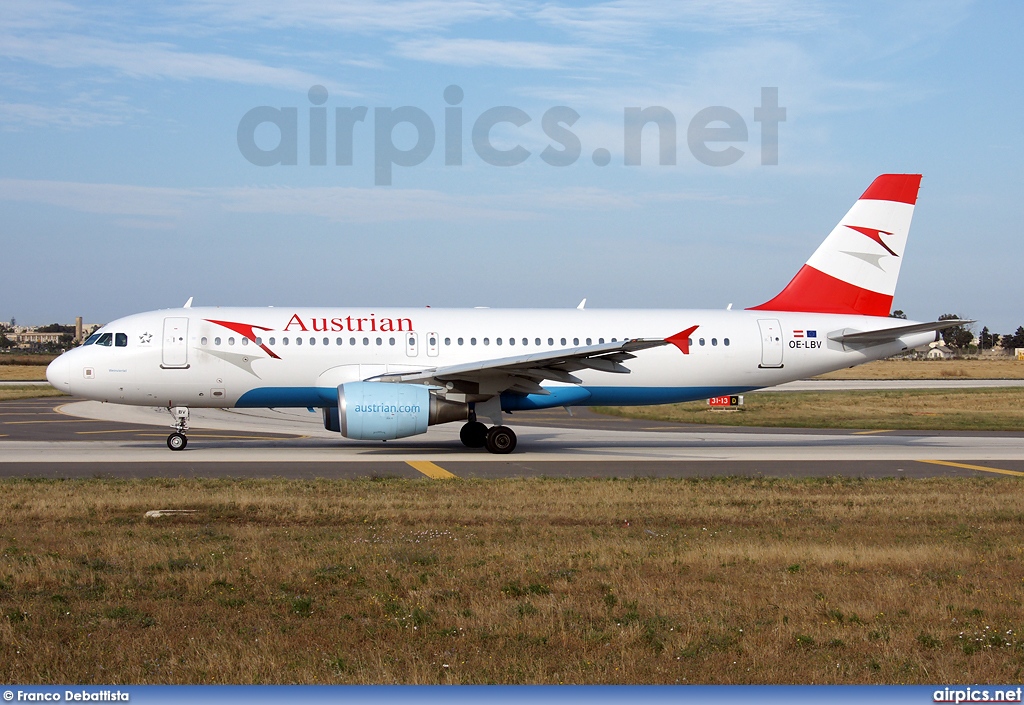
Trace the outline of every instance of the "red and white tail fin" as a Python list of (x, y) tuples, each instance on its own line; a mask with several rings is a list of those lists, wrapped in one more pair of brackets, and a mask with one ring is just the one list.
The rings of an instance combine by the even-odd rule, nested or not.
[(751, 310), (790, 311), (885, 316), (889, 315), (921, 179), (920, 174), (886, 174), (877, 177), (782, 292), (775, 298)]

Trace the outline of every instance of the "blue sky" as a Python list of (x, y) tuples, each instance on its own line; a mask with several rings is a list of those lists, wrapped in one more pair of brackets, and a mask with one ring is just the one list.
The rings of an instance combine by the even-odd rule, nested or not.
[[(70, 322), (76, 314), (96, 323), (141, 310), (179, 306), (191, 295), (198, 305), (293, 305), (574, 306), (585, 296), (590, 307), (736, 307), (760, 304), (779, 291), (873, 178), (881, 172), (919, 172), (925, 175), (894, 306), (921, 320), (955, 312), (1004, 333), (1024, 324), (1019, 286), (1024, 94), (1023, 4), (1016, 2), (815, 3), (765, 0), (597, 3), (436, 1), (323, 3), (258, 0), (196, 0), (166, 5), (5, 0), (0, 27), (0, 317), (26, 323)], [(394, 166), (391, 186), (375, 184), (375, 109), (421, 109), (437, 132), (433, 149), (416, 166)], [(256, 166), (238, 149), (238, 123), (257, 106), (297, 109), (297, 164)], [(740, 116), (749, 138), (712, 147), (737, 147), (743, 155), (730, 166), (706, 166), (688, 149), (687, 127), (700, 110), (723, 105)], [(677, 122), (676, 164), (660, 165), (655, 127), (644, 130), (641, 166), (623, 165), (625, 108), (665, 107)], [(496, 106), (514, 106), (530, 119), (525, 125), (497, 124), (490, 135), (496, 149), (523, 146), (530, 155), (517, 166), (493, 166), (476, 154), (470, 136), (476, 119)], [(581, 156), (569, 166), (552, 166), (539, 157), (546, 146), (562, 149), (542, 128), (542, 116), (554, 106), (570, 106), (580, 117), (569, 129), (581, 144)], [(763, 87), (776, 87), (787, 119), (779, 125), (778, 165), (761, 165), (761, 124), (753, 120)], [(316, 84), (327, 88), (327, 165), (310, 165), (309, 89)], [(462, 165), (445, 165), (445, 87), (461, 87)], [(354, 126), (352, 165), (335, 164), (335, 108), (368, 107), (367, 119)], [(417, 130), (401, 123), (389, 135), (397, 150), (414, 147)], [(277, 129), (265, 123), (253, 135), (261, 150), (277, 145)], [(599, 147), (611, 155), (605, 167), (591, 157)]]

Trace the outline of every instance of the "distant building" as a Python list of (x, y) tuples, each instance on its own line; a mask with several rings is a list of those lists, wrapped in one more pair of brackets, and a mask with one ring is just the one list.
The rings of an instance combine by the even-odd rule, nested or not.
[(955, 357), (954, 352), (947, 346), (939, 344), (931, 347), (926, 355), (927, 359), (951, 359)]
[(64, 333), (58, 332), (39, 332), (29, 330), (8, 335), (8, 338), (19, 347), (28, 347), (34, 344), (46, 344), (48, 343), (59, 344), (60, 340)]

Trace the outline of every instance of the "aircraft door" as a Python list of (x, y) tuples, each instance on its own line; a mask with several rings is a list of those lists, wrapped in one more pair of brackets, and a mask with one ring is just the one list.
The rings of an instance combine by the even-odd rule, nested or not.
[(427, 344), (427, 356), (437, 356), (439, 352), (439, 338), (437, 332), (428, 332), (426, 336)]
[(163, 323), (162, 368), (187, 368), (188, 317), (166, 317)]
[(759, 319), (758, 324), (761, 336), (762, 354), (760, 368), (783, 368), (783, 345), (781, 325), (777, 319)]
[(416, 357), (418, 354), (418, 335), (413, 332), (405, 333), (407, 357)]

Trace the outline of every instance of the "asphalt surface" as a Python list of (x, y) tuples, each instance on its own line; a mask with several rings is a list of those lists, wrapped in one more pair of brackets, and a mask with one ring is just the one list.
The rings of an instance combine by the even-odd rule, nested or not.
[(836, 476), (863, 477), (1005, 476), (1024, 477), (1024, 434), (995, 432), (865, 432), (834, 430), (708, 427), (601, 416), (586, 409), (517, 413), (505, 422), (519, 434), (518, 451), (505, 457), (464, 448), (458, 440), (459, 423), (431, 428), (427, 435), (385, 443), (350, 441), (323, 429), (318, 414), (302, 410), (194, 410), (187, 449), (172, 453), (164, 444), (171, 422), (166, 410), (75, 401), (65, 397), (0, 402), (0, 477), (105, 477), (128, 478), (155, 477), (414, 478), (597, 477), (656, 477), (673, 478), (727, 476), (812, 477)]

